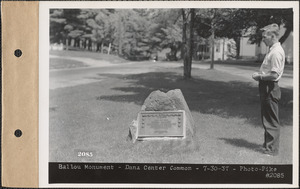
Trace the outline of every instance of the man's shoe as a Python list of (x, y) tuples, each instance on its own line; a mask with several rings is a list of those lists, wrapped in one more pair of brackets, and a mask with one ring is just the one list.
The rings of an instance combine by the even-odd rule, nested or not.
[(255, 151), (262, 153), (266, 150), (266, 148), (261, 146), (261, 147), (256, 148)]
[(264, 150), (263, 153), (269, 156), (274, 156), (278, 155), (278, 152), (276, 152), (268, 150)]

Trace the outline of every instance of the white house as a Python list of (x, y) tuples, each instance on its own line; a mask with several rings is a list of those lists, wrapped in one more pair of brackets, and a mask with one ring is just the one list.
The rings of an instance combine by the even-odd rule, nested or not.
[[(254, 44), (250, 44), (249, 41), (249, 37), (242, 37), (240, 43), (240, 56), (243, 58), (252, 58), (257, 60), (262, 61), (265, 55), (268, 51), (268, 47), (262, 42), (261, 41), (260, 45)], [(286, 39), (282, 45), (283, 48), (285, 52), (286, 58), (286, 62), (287, 64), (291, 64), (293, 61), (293, 32), (291, 32), (287, 39)], [(280, 32), (282, 37), (284, 30)]]
[[(214, 60), (226, 60), (234, 56), (236, 52), (236, 50), (235, 43), (233, 39), (223, 38), (217, 38), (219, 39), (215, 39), (214, 50)], [(194, 50), (195, 54), (194, 55), (194, 59), (199, 60), (203, 60), (212, 58), (211, 57), (212, 47), (211, 43), (209, 39), (203, 40), (203, 38), (201, 42), (198, 41), (194, 41)]]

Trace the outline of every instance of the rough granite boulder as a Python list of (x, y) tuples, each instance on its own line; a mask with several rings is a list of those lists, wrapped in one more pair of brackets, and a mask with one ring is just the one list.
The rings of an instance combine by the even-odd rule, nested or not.
[[(196, 130), (195, 129), (195, 123), (191, 113), (183, 95), (180, 89), (174, 89), (176, 90), (171, 90), (166, 93), (162, 92), (158, 90), (157, 91), (153, 91), (146, 99), (141, 109), (141, 111), (165, 111), (180, 110), (184, 110), (186, 115), (186, 138), (182, 140), (171, 140), (170, 142), (173, 147), (189, 147), (194, 148), (195, 146), (194, 138)], [(137, 121), (135, 119), (130, 126), (129, 138), (135, 141), (135, 133), (137, 125)]]
[(186, 116), (186, 125), (187, 135), (189, 131), (190, 133), (188, 134), (194, 135), (195, 131), (195, 123), (188, 106), (182, 93), (180, 89), (174, 89), (176, 90), (171, 90), (166, 93), (162, 92), (158, 90), (157, 91), (153, 91), (146, 99), (141, 109), (143, 111), (164, 111), (181, 110), (185, 110)]
[(170, 97), (165, 93), (158, 90), (157, 91), (153, 91), (146, 99), (141, 109), (143, 111), (169, 111), (176, 110), (175, 104), (174, 103)]

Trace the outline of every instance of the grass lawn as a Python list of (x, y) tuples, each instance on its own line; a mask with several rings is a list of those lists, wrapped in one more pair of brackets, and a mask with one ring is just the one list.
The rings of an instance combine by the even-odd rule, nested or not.
[[(240, 77), (215, 70), (192, 69), (193, 80), (182, 80), (182, 68), (163, 68), (153, 72), (138, 74), (109, 74), (97, 73), (103, 80), (87, 84), (50, 90), (50, 162), (113, 162), (152, 163), (175, 163), (222, 164), (253, 164), (257, 163), (268, 164), (292, 164), (292, 122), (293, 110), (292, 98), (293, 91), (289, 89), (282, 89), (282, 99), (280, 103), (280, 116), (282, 124), (280, 147), (280, 155), (270, 158), (257, 149), (262, 145), (264, 133), (260, 120), (260, 106), (257, 86)], [(153, 141), (148, 141), (132, 143), (126, 140), (130, 123), (135, 119), (146, 97), (154, 90), (160, 90), (165, 92), (174, 89), (181, 89), (188, 104), (196, 124), (196, 134), (194, 138), (197, 145), (197, 149), (189, 149), (178, 147), (173, 142)], [(93, 151), (94, 157), (77, 157), (77, 151)]]

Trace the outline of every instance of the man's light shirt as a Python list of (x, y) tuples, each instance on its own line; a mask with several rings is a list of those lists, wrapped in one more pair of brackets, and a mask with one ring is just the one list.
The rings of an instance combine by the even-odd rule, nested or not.
[(269, 53), (267, 53), (262, 64), (260, 68), (260, 72), (266, 74), (273, 72), (276, 72), (278, 75), (277, 79), (273, 81), (278, 81), (281, 77), (283, 73), (285, 62), (285, 53), (280, 43), (281, 42), (278, 42), (274, 44), (270, 47)]

